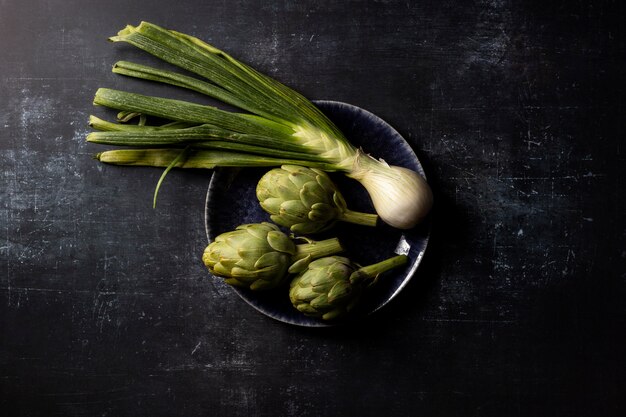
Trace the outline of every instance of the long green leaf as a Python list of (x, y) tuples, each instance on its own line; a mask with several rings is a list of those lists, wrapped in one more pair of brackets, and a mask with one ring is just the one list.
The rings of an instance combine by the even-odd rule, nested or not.
[[(191, 77), (171, 71), (159, 69), (150, 66), (124, 61), (118, 61), (113, 67), (113, 72), (122, 75), (158, 82), (166, 83), (198, 92), (219, 100), (223, 102), (247, 111), (261, 113), (262, 117), (272, 118), (272, 113), (263, 112), (259, 109), (251, 106), (228, 91), (216, 85)], [(288, 123), (281, 121), (282, 125)]]
[(116, 123), (106, 121), (93, 115), (90, 115), (89, 120), (89, 126), (102, 131), (114, 131), (137, 132), (142, 132), (155, 131), (167, 129), (179, 129), (188, 128), (197, 125), (184, 122), (173, 122), (158, 126), (136, 125), (132, 124)]
[(207, 124), (186, 128), (164, 128), (148, 126), (128, 126), (101, 121), (97, 124), (105, 128), (100, 132), (92, 132), (87, 137), (87, 141), (95, 143), (124, 146), (182, 145), (187, 144), (199, 147), (206, 143), (219, 140), (235, 144), (246, 145), (252, 145), (265, 148), (267, 152), (278, 151), (289, 151), (311, 156), (304, 145), (293, 142), (285, 142), (271, 137), (233, 132)]
[[(285, 164), (299, 165), (322, 169), (328, 171), (336, 170), (335, 165), (310, 161), (267, 157), (226, 151), (210, 151), (196, 150), (191, 152), (174, 166), (178, 168), (200, 168), (209, 169), (217, 167), (264, 167), (279, 166)], [(119, 149), (101, 152), (93, 156), (100, 162), (117, 165), (164, 167), (169, 166), (182, 150), (180, 147), (175, 149)]]
[(268, 95), (248, 83), (237, 76), (236, 69), (217, 56), (208, 56), (198, 50), (169, 31), (147, 22), (142, 22), (136, 27), (128, 26), (110, 39), (114, 42), (123, 41), (133, 45), (167, 62), (203, 77), (229, 91), (241, 100), (246, 102), (248, 107), (261, 109), (266, 114), (276, 114), (278, 122), (292, 119), (293, 111), (273, 95)]
[(265, 120), (261, 122), (246, 115), (222, 110), (212, 107), (178, 100), (149, 96), (104, 88), (98, 89), (94, 98), (94, 104), (101, 105), (115, 109), (140, 113), (172, 120), (190, 122), (211, 124), (229, 130), (237, 132), (282, 138), (288, 141), (292, 140), (293, 130), (283, 125)]

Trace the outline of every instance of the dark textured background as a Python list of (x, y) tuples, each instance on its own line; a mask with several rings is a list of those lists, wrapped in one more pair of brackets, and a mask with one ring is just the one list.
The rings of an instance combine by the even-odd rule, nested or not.
[[(488, 416), (626, 416), (626, 303), (626, 271), (624, 119), (624, 6), (618, 1), (368, 1), (154, 1), (0, 1), (0, 415), (170, 416), (465, 415)], [(171, 172), (162, 190), (157, 211), (150, 208), (152, 192), (161, 170), (119, 168), (100, 165), (89, 156), (102, 148), (84, 143), (92, 101), (96, 88), (104, 86), (155, 92), (159, 88), (112, 75), (109, 68), (118, 58), (141, 59), (145, 56), (129, 47), (109, 44), (104, 40), (125, 25), (144, 19), (206, 39), (315, 99), (333, 99), (358, 105), (382, 117), (404, 135), (422, 159), (436, 196), (432, 242), (417, 277), (392, 304), (363, 324), (323, 331), (289, 327), (257, 313), (221, 284), (210, 280), (199, 258), (205, 244), (203, 210), (209, 172)]]

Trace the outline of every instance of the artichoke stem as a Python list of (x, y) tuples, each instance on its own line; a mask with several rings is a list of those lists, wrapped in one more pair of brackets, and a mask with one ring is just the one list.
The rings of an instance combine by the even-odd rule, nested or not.
[(344, 250), (340, 242), (337, 238), (331, 238), (325, 240), (315, 241), (308, 243), (296, 245), (296, 253), (293, 258), (294, 261), (306, 258), (307, 256), (311, 256), (311, 259), (316, 259), (332, 255), (343, 251)]
[(370, 226), (374, 227), (377, 223), (378, 217), (376, 214), (364, 213), (351, 210), (347, 209), (337, 216), (339, 220), (351, 223), (362, 225)]
[(397, 255), (399, 256), (392, 257), (378, 263), (359, 268), (356, 272), (352, 274), (351, 281), (363, 279), (375, 279), (381, 274), (391, 269), (398, 267), (407, 263), (408, 259), (407, 255)]

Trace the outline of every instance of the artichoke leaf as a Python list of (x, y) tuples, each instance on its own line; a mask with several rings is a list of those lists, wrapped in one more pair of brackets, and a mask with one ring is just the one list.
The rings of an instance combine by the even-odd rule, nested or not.
[(300, 192), (301, 193), (305, 193), (309, 194), (310, 198), (318, 202), (330, 202), (328, 192), (333, 190), (327, 190), (323, 188), (317, 183), (313, 181), (311, 181), (305, 184), (304, 184)]
[(295, 197), (294, 193), (292, 189), (292, 185), (287, 184), (283, 184), (281, 180), (274, 188), (276, 196), (282, 200), (287, 200), (292, 199)]
[[(259, 224), (250, 224), (246, 229), (247, 232), (254, 237), (261, 240), (265, 240), (266, 233), (268, 232), (268, 228), (271, 231), (275, 230), (279, 230), (274, 224), (267, 222), (263, 222)], [(241, 236), (245, 239), (245, 235)]]
[(305, 172), (302, 168), (301, 170), (294, 172), (290, 173), (288, 177), (291, 182), (298, 188), (302, 188), (306, 184), (311, 181), (311, 178), (308, 174), (307, 176)]
[(287, 261), (287, 257), (285, 254), (278, 252), (267, 252), (258, 258), (254, 264), (252, 268), (259, 269), (282, 265), (286, 265)]
[(263, 209), (267, 212), (273, 214), (277, 214), (280, 212), (281, 204), (285, 201), (280, 198), (270, 197), (272, 198), (266, 198), (262, 200), (260, 200), (260, 204)]
[(291, 165), (285, 164), (287, 165), (282, 165), (281, 168), (282, 169), (290, 173), (294, 173), (299, 171), (303, 168), (301, 166), (295, 165)]
[(271, 247), (275, 250), (293, 255), (296, 253), (296, 248), (294, 243), (283, 233), (279, 231), (272, 231), (267, 234), (267, 241)]
[(308, 214), (308, 219), (315, 221), (332, 221), (337, 217), (335, 208), (325, 203), (316, 203), (311, 206), (311, 209)]
[(218, 262), (212, 267), (210, 272), (211, 272), (215, 275), (226, 277), (228, 277), (229, 276), (231, 272), (231, 268), (227, 268), (222, 265), (222, 264)]
[(310, 169), (313, 171), (317, 174), (316, 176), (316, 180), (320, 186), (327, 190), (335, 190), (336, 188), (335, 184), (332, 181), (326, 173), (320, 170), (314, 169)]
[(287, 215), (294, 216), (297, 218), (306, 218), (308, 214), (309, 210), (300, 200), (290, 200), (282, 202), (280, 205), (280, 215)]
[(328, 298), (329, 302), (334, 303), (332, 302), (337, 302), (351, 295), (353, 287), (349, 282), (340, 281), (333, 286), (328, 293)]
[(239, 258), (250, 258), (257, 259), (266, 253), (267, 253), (270, 248), (268, 242), (262, 242), (259, 245), (241, 248), (238, 249), (237, 254)]
[(242, 260), (239, 258), (228, 258), (221, 256), (220, 255), (218, 263), (224, 268), (227, 269), (231, 269), (235, 267), (236, 266), (240, 266), (239, 263)]
[(311, 181), (301, 188), (299, 192), (299, 197), (303, 204), (307, 207), (311, 207), (315, 204), (321, 202), (330, 202), (326, 196), (320, 199), (319, 192), (315, 189), (320, 187), (317, 184)]
[(306, 302), (308, 303), (312, 300), (316, 298), (320, 295), (319, 293), (313, 290), (313, 288), (305, 287), (297, 287), (295, 290), (295, 297), (298, 301), (302, 302)]
[(324, 227), (320, 227), (320, 222), (307, 222), (305, 223), (298, 223), (291, 226), (290, 230), (295, 233), (302, 234), (308, 234), (320, 232), (327, 230), (333, 224), (325, 225)]
[(347, 210), (347, 204), (343, 196), (337, 191), (333, 193), (333, 200), (337, 207), (343, 211)]
[(289, 267), (288, 272), (294, 274), (299, 273), (305, 270), (308, 266), (312, 260), (311, 254), (295, 262)]
[(330, 306), (330, 303), (326, 294), (321, 294), (310, 302), (310, 305), (317, 310), (321, 310), (326, 309)]
[(263, 273), (268, 271), (260, 270), (251, 271), (236, 266), (230, 270), (230, 275), (237, 279), (257, 279), (261, 277)]
[(298, 304), (296, 307), (297, 310), (305, 314), (313, 315), (318, 313), (317, 310), (310, 305), (305, 303), (306, 304)]

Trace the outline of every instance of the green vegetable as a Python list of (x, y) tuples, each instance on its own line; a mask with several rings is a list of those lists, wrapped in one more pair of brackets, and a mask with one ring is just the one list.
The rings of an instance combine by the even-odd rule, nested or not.
[(265, 222), (238, 226), (236, 230), (224, 233), (216, 237), (214, 241), (207, 246), (202, 257), (204, 263), (213, 275), (224, 277), (227, 284), (254, 290), (264, 290), (274, 288), (284, 282), (288, 273), (296, 273), (301, 271), (314, 259), (337, 253), (343, 250), (338, 240), (334, 238), (316, 242), (309, 240), (305, 243), (297, 245), (275, 225)]
[[(381, 218), (392, 226), (406, 229), (414, 226), (426, 215), (432, 204), (432, 194), (424, 179), (414, 171), (389, 165), (366, 154), (349, 143), (341, 131), (312, 103), (295, 91), (244, 64), (222, 51), (194, 37), (144, 22), (137, 26), (128, 26), (109, 40), (116, 42), (126, 42), (206, 80), (120, 60), (112, 70), (123, 75), (169, 84), (199, 92), (245, 111), (232, 112), (205, 105), (108, 89), (98, 89), (93, 103), (122, 111), (123, 120), (136, 115), (154, 116), (172, 121), (164, 126), (148, 126), (142, 121), (139, 126), (116, 128), (105, 122), (92, 123), (93, 127), (104, 131), (88, 135), (88, 140), (97, 143), (145, 148), (129, 152), (116, 150), (102, 152), (96, 156), (102, 162), (123, 165), (148, 165), (168, 167), (263, 166), (298, 165), (342, 172), (362, 183), (370, 194), (375, 208)], [(188, 149), (180, 160), (174, 162), (184, 148)]]
[(256, 194), (262, 208), (271, 215), (271, 220), (282, 226), (288, 227), (294, 233), (304, 234), (320, 232), (328, 229), (334, 225), (337, 220), (372, 226), (376, 225), (377, 218), (375, 214), (362, 213), (349, 210), (343, 197), (335, 185), (325, 172), (317, 169), (291, 165), (284, 165), (280, 168), (276, 168), (269, 171), (261, 178), (257, 185)]
[(290, 299), (295, 308), (306, 315), (325, 320), (333, 320), (344, 316), (351, 311), (358, 302), (364, 289), (376, 282), (380, 274), (388, 270), (405, 264), (408, 258), (404, 255), (399, 255), (375, 264), (360, 268), (354, 264), (347, 258), (339, 256), (329, 256), (311, 262), (306, 270), (302, 272), (292, 280), (289, 293)]

